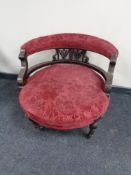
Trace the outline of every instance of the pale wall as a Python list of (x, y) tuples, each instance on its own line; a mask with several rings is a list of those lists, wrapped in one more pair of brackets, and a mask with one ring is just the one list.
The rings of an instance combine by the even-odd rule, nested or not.
[[(69, 32), (82, 33), (99, 36), (110, 41), (116, 45), (120, 52), (118, 60), (113, 84), (127, 87), (131, 87), (131, 22), (131, 0), (0, 0), (0, 72), (18, 73), (20, 66), (19, 59), (18, 61), (17, 57), (19, 50), (19, 46), (24, 42), (28, 40), (38, 36), (56, 33)], [(100, 61), (96, 58), (96, 62)], [(102, 65), (104, 63), (99, 63)]]

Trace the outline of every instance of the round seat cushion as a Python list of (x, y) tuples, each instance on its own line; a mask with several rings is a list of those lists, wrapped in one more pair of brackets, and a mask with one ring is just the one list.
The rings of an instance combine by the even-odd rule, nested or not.
[(91, 69), (87, 67), (79, 65), (73, 64), (56, 64), (47, 67), (37, 72), (29, 78), (27, 83), (20, 92), (19, 98), (20, 104), (26, 113), (28, 117), (39, 124), (43, 126), (62, 130), (66, 130), (76, 128), (80, 128), (90, 124), (103, 115), (106, 111), (109, 104), (109, 98), (105, 95), (104, 90), (104, 81), (101, 76)]

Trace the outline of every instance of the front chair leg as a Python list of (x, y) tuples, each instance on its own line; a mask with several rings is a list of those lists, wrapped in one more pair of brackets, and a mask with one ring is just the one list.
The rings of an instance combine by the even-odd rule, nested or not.
[(87, 138), (91, 138), (94, 134), (96, 129), (97, 129), (97, 121), (95, 121), (95, 122), (89, 125), (89, 131), (87, 135)]

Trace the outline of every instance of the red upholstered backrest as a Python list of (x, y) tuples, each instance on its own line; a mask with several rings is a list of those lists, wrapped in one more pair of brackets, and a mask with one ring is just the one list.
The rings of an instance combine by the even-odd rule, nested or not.
[(61, 34), (58, 34), (45, 36), (33, 39), (25, 43), (25, 44), (21, 46), (21, 49), (25, 49), (28, 56), (34, 53), (39, 52), (43, 50), (46, 50), (58, 48), (74, 48), (81, 49), (98, 53), (107, 57), (110, 59), (114, 54), (118, 54), (118, 51), (115, 46), (114, 46), (109, 42), (105, 40), (92, 36), (83, 34), (65, 33)]

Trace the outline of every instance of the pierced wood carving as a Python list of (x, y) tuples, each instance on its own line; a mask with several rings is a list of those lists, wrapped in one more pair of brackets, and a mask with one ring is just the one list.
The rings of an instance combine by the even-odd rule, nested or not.
[(89, 59), (87, 55), (86, 56), (86, 52), (85, 50), (77, 49), (56, 49), (56, 52), (53, 56), (53, 61), (58, 61), (62, 60), (63, 61), (68, 61), (66, 60), (70, 61), (74, 61), (72, 60), (76, 61), (80, 61), (86, 63), (90, 60)]

